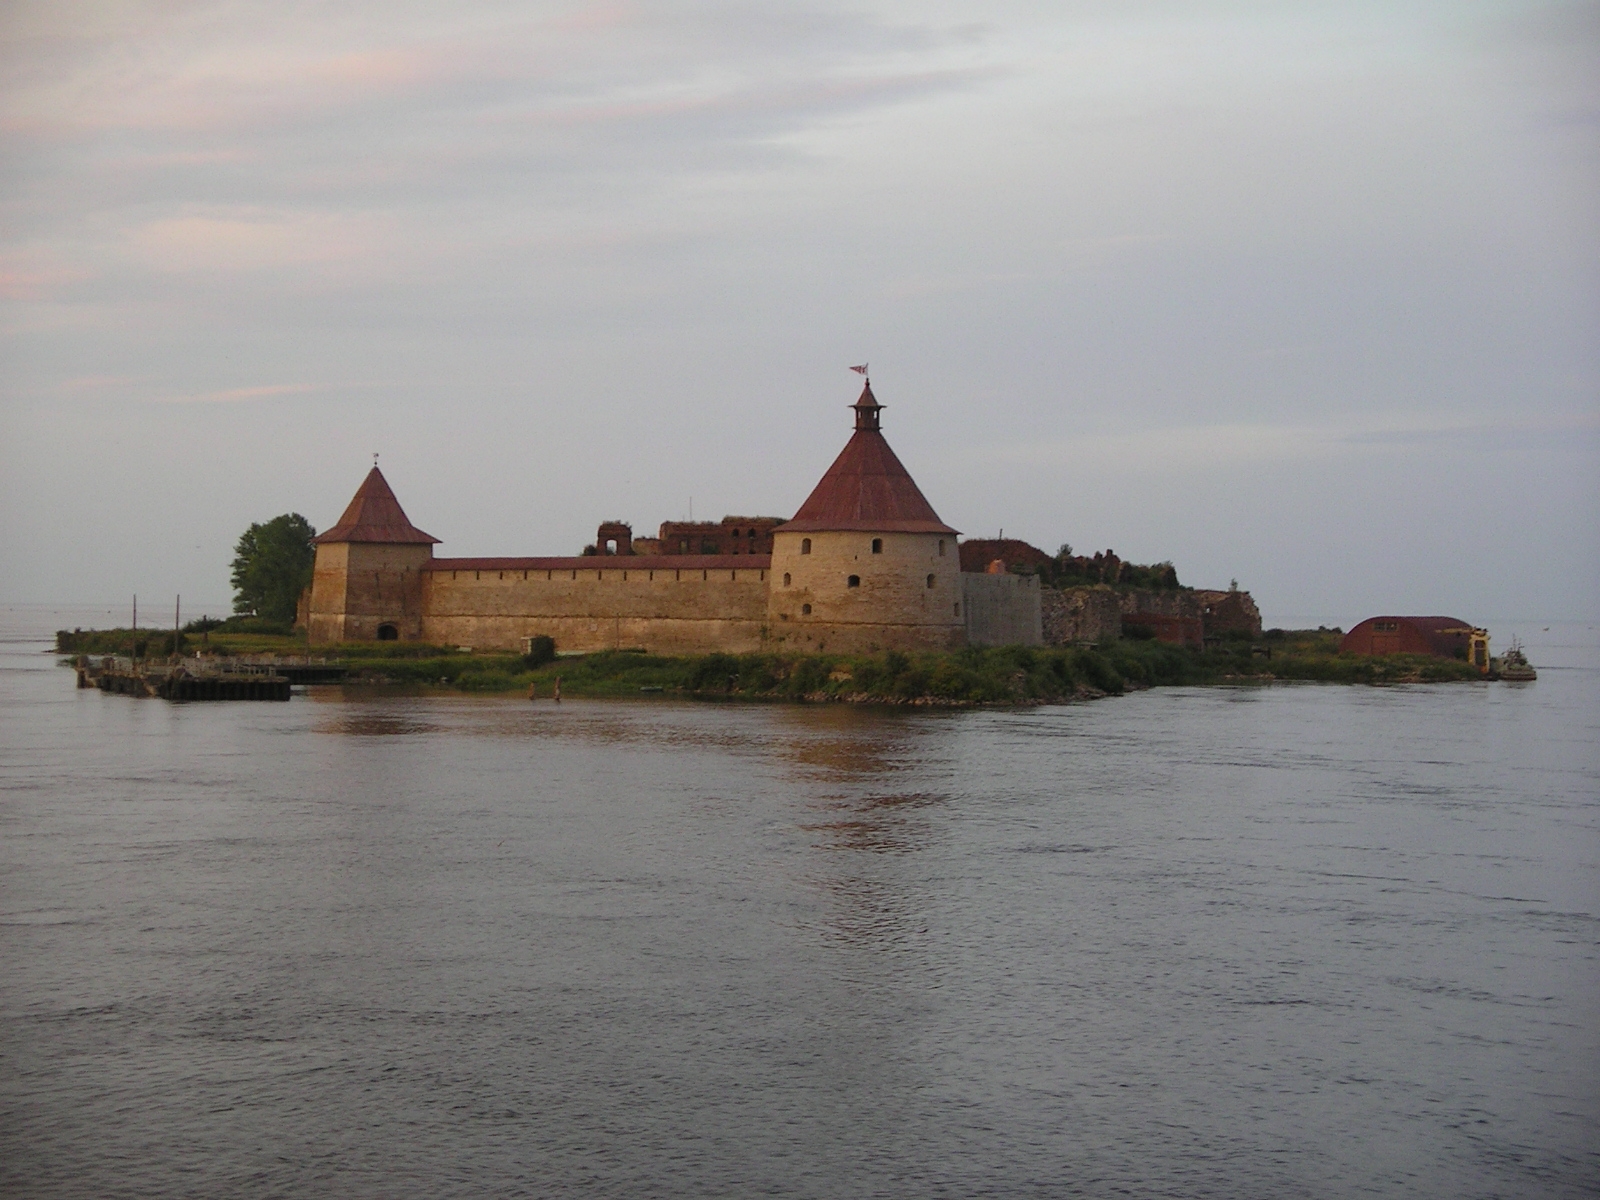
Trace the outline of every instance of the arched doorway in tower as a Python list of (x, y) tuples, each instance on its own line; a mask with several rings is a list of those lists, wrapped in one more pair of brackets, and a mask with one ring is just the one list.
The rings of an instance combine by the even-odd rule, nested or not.
[(379, 624), (377, 631), (377, 639), (381, 641), (391, 641), (398, 640), (399, 636), (399, 632), (397, 626), (391, 623)]

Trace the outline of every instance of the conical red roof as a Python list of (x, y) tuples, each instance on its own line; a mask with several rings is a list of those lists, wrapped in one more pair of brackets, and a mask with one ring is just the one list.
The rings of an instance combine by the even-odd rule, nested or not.
[(956, 530), (943, 523), (878, 430), (859, 427), (793, 519), (776, 530), (785, 532), (832, 531), (914, 532), (958, 534)]
[(347, 543), (434, 544), (441, 540), (419, 530), (411, 524), (379, 469), (374, 465), (337, 524), (314, 539), (314, 544)]

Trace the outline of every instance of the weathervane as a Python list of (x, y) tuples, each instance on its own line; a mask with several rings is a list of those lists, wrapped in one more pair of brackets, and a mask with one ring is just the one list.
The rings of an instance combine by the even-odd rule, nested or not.
[[(848, 369), (860, 374), (864, 377), (868, 377), (868, 364), (852, 366)], [(870, 383), (869, 377), (866, 381)]]
[(378, 465), (379, 453), (374, 451), (372, 455), (373, 459), (373, 467), (376, 469)]

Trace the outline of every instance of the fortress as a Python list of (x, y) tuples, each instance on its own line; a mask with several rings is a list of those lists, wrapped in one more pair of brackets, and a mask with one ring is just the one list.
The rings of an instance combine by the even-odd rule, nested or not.
[(369, 640), (415, 640), (485, 649), (521, 650), (531, 636), (550, 635), (563, 652), (636, 649), (668, 654), (741, 653), (762, 650), (861, 652), (955, 648), (966, 644), (1041, 643), (1039, 580), (1026, 575), (962, 571), (956, 530), (942, 522), (880, 432), (881, 410), (868, 381), (854, 407), (855, 428), (850, 440), (792, 519), (727, 517), (719, 524), (664, 524), (657, 539), (633, 539), (628, 524), (601, 524), (593, 552), (577, 557), (435, 558), (436, 539), (413, 526), (375, 464), (337, 524), (315, 539), (316, 557), (305, 620), (313, 644)]

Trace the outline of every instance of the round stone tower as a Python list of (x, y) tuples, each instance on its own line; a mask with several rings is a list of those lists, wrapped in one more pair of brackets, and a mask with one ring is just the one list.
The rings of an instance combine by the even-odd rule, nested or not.
[(774, 529), (768, 610), (768, 638), (785, 649), (855, 653), (888, 650), (948, 649), (966, 643), (956, 530), (941, 522), (881, 433), (881, 410), (868, 381), (854, 406), (855, 430), (851, 439), (792, 520)]

